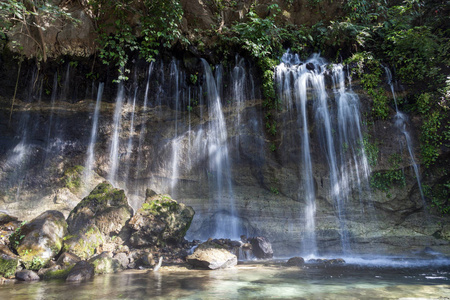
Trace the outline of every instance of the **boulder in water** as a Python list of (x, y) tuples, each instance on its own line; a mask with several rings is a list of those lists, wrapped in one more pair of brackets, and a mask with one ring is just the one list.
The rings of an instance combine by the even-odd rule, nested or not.
[(194, 215), (194, 210), (189, 206), (179, 203), (168, 195), (163, 195), (157, 194), (150, 190), (147, 190), (146, 199), (141, 207), (131, 219), (128, 225), (132, 231), (130, 240), (130, 244), (135, 247), (163, 246), (167, 244), (174, 245), (180, 244), (184, 239), (186, 232), (189, 228)]
[(31, 270), (25, 270), (27, 269), (19, 271), (15, 274), (17, 280), (24, 281), (35, 281), (40, 280), (40, 278), (37, 273)]
[(301, 257), (293, 257), (289, 259), (286, 264), (288, 265), (286, 266), (299, 266), (299, 267), (304, 265), (305, 263), (304, 259)]
[(272, 246), (268, 239), (264, 237), (254, 237), (248, 239), (251, 244), (254, 256), (260, 259), (269, 259), (273, 257), (273, 253)]
[(193, 254), (187, 256), (187, 262), (195, 267), (212, 270), (217, 269), (221, 269), (231, 267), (237, 265), (237, 256), (224, 249), (211, 243), (207, 242), (206, 243), (199, 245), (195, 250)]
[(72, 268), (68, 275), (66, 279), (66, 281), (70, 282), (77, 281), (82, 281), (91, 279), (94, 275), (94, 268), (89, 262), (85, 261), (80, 261)]
[(114, 273), (122, 270), (123, 269), (121, 264), (118, 260), (113, 258), (111, 253), (105, 252), (93, 257), (89, 260), (89, 262), (94, 268), (94, 273), (97, 274), (105, 274)]
[(63, 213), (56, 211), (46, 211), (28, 223), (27, 223), (22, 226), (10, 237), (11, 245), (17, 252), (20, 256), (22, 262), (27, 269), (34, 270), (38, 270), (50, 261), (54, 257), (58, 254), (62, 247), (63, 242), (63, 238), (67, 232), (67, 225)]

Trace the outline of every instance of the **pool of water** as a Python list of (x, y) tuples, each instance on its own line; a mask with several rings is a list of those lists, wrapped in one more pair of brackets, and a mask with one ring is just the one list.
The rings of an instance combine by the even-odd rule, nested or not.
[(270, 261), (262, 263), (246, 262), (233, 268), (212, 271), (190, 270), (183, 267), (162, 267), (159, 272), (145, 270), (139, 271), (126, 271), (114, 274), (96, 276), (93, 280), (79, 283), (67, 283), (58, 280), (0, 285), (0, 298), (9, 300), (20, 299), (270, 299), (450, 299), (450, 261), (404, 261), (369, 263), (371, 262), (348, 263), (344, 265), (328, 265), (306, 264), (303, 268), (285, 266), (285, 261)]

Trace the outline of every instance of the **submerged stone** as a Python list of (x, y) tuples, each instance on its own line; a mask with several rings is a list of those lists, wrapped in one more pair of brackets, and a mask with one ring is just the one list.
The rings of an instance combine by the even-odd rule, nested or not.
[(10, 238), (11, 244), (20, 256), (22, 262), (27, 269), (34, 270), (39, 270), (54, 257), (58, 254), (62, 247), (63, 242), (63, 238), (67, 231), (67, 225), (63, 213), (56, 211), (46, 211), (28, 223), (25, 224), (18, 229)]
[(169, 244), (174, 245), (182, 242), (186, 233), (190, 226), (194, 215), (194, 210), (189, 206), (179, 203), (168, 195), (157, 195), (150, 190), (147, 190), (147, 196), (145, 201), (135, 215), (131, 219), (128, 226), (132, 229), (130, 244), (135, 247), (162, 246)]

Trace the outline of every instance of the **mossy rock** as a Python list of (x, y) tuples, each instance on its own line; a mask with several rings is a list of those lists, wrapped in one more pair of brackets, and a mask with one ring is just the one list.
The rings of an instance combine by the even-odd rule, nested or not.
[(49, 261), (58, 254), (62, 247), (63, 239), (67, 232), (67, 225), (63, 213), (56, 211), (46, 211), (28, 223), (24, 224), (11, 235), (10, 239), (11, 245), (19, 255), (22, 262), (27, 269), (34, 270), (38, 270), (44, 266)]
[(100, 184), (71, 211), (67, 220), (69, 232), (75, 234), (90, 225), (94, 225), (106, 236), (118, 235), (127, 221), (131, 218), (133, 210), (129, 205), (124, 190), (116, 189), (108, 182), (104, 182)]
[[(96, 248), (102, 244), (112, 242), (113, 237), (122, 237), (115, 241), (125, 241), (129, 238), (128, 229), (124, 226), (131, 217), (133, 212), (128, 203), (127, 199), (123, 190), (115, 189), (109, 182), (104, 182), (100, 184), (71, 211), (67, 220), (69, 235), (65, 237), (65, 245), (64, 249), (73, 253), (84, 259), (88, 259), (94, 255)], [(119, 244), (114, 241), (113, 244)]]
[(64, 251), (72, 253), (83, 259), (88, 259), (95, 255), (97, 247), (98, 247), (105, 242), (105, 238), (100, 231), (95, 225), (92, 225), (79, 232), (75, 235), (69, 235), (64, 238)]
[(99, 255), (90, 259), (89, 263), (94, 266), (94, 273), (97, 274), (106, 274), (115, 273), (122, 270), (122, 266), (118, 260), (111, 257), (109, 257), (107, 253), (103, 253)]
[(6, 278), (10, 278), (14, 277), (19, 261), (19, 257), (14, 254), (4, 245), (0, 245), (0, 276), (2, 276)]
[(57, 268), (46, 270), (42, 275), (42, 279), (48, 280), (57, 279), (66, 279), (68, 275), (72, 269), (74, 265), (73, 265), (62, 268), (59, 269)]
[(140, 208), (130, 221), (128, 226), (131, 228), (132, 232), (130, 240), (131, 245), (136, 247), (157, 246), (164, 246), (167, 244), (176, 244), (181, 242), (190, 226), (195, 213), (192, 207), (187, 206), (172, 199), (169, 195), (163, 194), (155, 194), (152, 190), (147, 190), (146, 195), (146, 199)]

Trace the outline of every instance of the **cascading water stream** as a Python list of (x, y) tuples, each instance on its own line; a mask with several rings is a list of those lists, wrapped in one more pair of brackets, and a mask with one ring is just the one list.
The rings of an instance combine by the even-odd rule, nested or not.
[(89, 182), (91, 177), (94, 163), (95, 151), (95, 145), (97, 140), (98, 130), (98, 125), (102, 95), (103, 95), (104, 83), (99, 83), (99, 84), (96, 102), (93, 116), (93, 120), (90, 138), (88, 147), (87, 152), (87, 158), (86, 158), (84, 174), (85, 182)]
[(51, 99), (51, 105), (49, 115), (50, 113), (47, 131), (46, 144), (44, 163), (45, 167), (47, 165), (51, 150), (52, 146), (52, 134), (54, 134), (53, 127), (57, 127), (54, 124), (55, 113), (54, 113), (58, 92), (58, 74), (59, 73), (55, 72), (53, 81)]
[[(208, 112), (209, 120), (207, 136), (208, 150), (208, 172), (210, 184), (211, 197), (214, 201), (216, 224), (214, 236), (216, 237), (239, 238), (237, 217), (232, 186), (230, 165), (227, 142), (227, 130), (221, 102), (214, 77), (211, 68), (207, 62), (203, 59), (201, 60), (204, 72), (204, 81), (206, 95), (208, 106)], [(218, 74), (215, 78), (221, 78), (222, 74)], [(216, 71), (221, 69), (216, 68)]]
[(357, 184), (361, 205), (363, 200), (361, 199), (363, 188), (363, 184), (368, 190), (368, 180), (370, 173), (370, 169), (363, 144), (363, 136), (361, 128), (361, 121), (359, 105), (359, 98), (351, 90), (346, 90), (345, 83), (345, 73), (342, 65), (338, 64), (333, 66), (332, 72), (333, 88), (335, 99), (338, 105), (338, 120), (340, 153), (340, 164), (341, 184), (343, 190), (343, 194), (347, 198), (351, 191), (353, 183)]
[[(304, 228), (301, 240), (303, 254), (317, 255), (316, 228), (315, 224), (316, 204), (315, 171), (312, 162), (312, 142), (310, 129), (311, 119), (314, 118), (314, 126), (319, 138), (319, 144), (326, 159), (329, 172), (325, 179), (329, 181), (329, 190), (328, 194), (335, 208), (340, 230), (342, 251), (345, 253), (351, 250), (347, 226), (346, 203), (352, 190), (356, 186), (361, 192), (363, 182), (367, 184), (367, 179), (370, 172), (364, 149), (361, 149), (363, 141), (359, 108), (359, 99), (352, 91), (345, 88), (345, 74), (342, 65), (335, 65), (328, 72), (327, 62), (316, 54), (304, 63), (295, 55), (288, 52), (282, 57), (282, 62), (276, 69), (276, 82), (278, 86), (278, 94), (289, 114), (296, 113), (298, 135), (301, 145), (300, 165), (301, 183), (298, 198), (304, 200)], [(329, 96), (326, 89), (325, 78), (331, 73), (333, 84), (334, 99)], [(313, 112), (308, 111), (308, 101), (313, 103)], [(321, 187), (324, 175), (320, 175)]]
[(239, 134), (241, 123), (241, 111), (242, 111), (245, 99), (246, 83), (246, 75), (245, 64), (244, 59), (236, 55), (235, 62), (235, 67), (234, 67), (231, 75), (232, 85), (232, 97), (234, 104), (235, 110), (237, 114), (237, 120), (235, 125), (236, 135), (236, 144), (239, 148), (240, 138)]
[(175, 188), (177, 184), (179, 175), (179, 152), (180, 144), (182, 141), (182, 136), (180, 139), (178, 136), (178, 117), (180, 106), (179, 75), (178, 66), (175, 60), (172, 60), (170, 67), (170, 75), (171, 83), (170, 85), (173, 90), (172, 95), (173, 100), (175, 104), (175, 121), (174, 136), (171, 141), (172, 155), (171, 162), (172, 160), (171, 172), (172, 170), (170, 185), (170, 189), (172, 197), (176, 198), (177, 197)]
[(416, 162), (413, 150), (412, 143), (409, 133), (406, 128), (407, 122), (407, 118), (405, 114), (399, 111), (394, 87), (392, 73), (388, 67), (384, 67), (387, 78), (388, 83), (390, 86), (394, 101), (395, 104), (396, 114), (394, 118), (394, 122), (396, 127), (401, 133), (405, 137), (406, 147), (407, 147), (411, 162), (416, 178), (418, 185), (419, 190), (422, 201), (425, 206), (425, 200), (422, 188), (420, 177), (420, 173), (418, 164)]
[(113, 119), (113, 132), (111, 141), (109, 158), (110, 160), (110, 167), (108, 175), (108, 179), (113, 185), (117, 185), (117, 174), (119, 163), (119, 154), (120, 138), (121, 126), (122, 108), (124, 100), (125, 95), (124, 87), (124, 83), (121, 81), (119, 84), (118, 89), (115, 106), (115, 109)]
[(314, 255), (317, 253), (317, 246), (315, 230), (315, 214), (316, 210), (314, 182), (313, 175), (310, 150), (309, 133), (306, 108), (308, 83), (310, 75), (305, 65), (301, 65), (297, 56), (288, 53), (282, 56), (282, 63), (277, 67), (276, 74), (276, 80), (280, 86), (280, 99), (283, 99), (284, 104), (288, 111), (294, 111), (293, 106), (295, 102), (296, 108), (298, 126), (302, 144), (301, 163), (300, 172), (303, 178), (302, 182), (304, 190), (304, 196), (306, 205), (304, 213), (305, 225), (305, 233), (301, 240), (302, 248), (302, 253)]
[(67, 66), (67, 67), (63, 83), (60, 96), (60, 100), (65, 101), (70, 100), (68, 99), (70, 84), (70, 62)]

